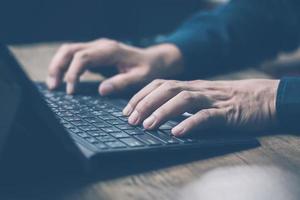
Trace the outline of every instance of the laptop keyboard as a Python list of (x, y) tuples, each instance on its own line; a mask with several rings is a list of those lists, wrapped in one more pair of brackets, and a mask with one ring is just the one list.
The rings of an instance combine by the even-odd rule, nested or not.
[(100, 96), (68, 95), (64, 92), (60, 91), (48, 91), (44, 84), (38, 84), (38, 88), (43, 94), (47, 103), (65, 128), (74, 138), (101, 150), (105, 150), (125, 148), (136, 148), (156, 146), (182, 144), (195, 143), (195, 140), (188, 138), (177, 138), (171, 135), (169, 130), (177, 124), (173, 121), (169, 121), (161, 126), (158, 130), (152, 131), (147, 131), (140, 127), (131, 126), (127, 122), (127, 117), (122, 115), (122, 106), (115, 100), (108, 99)]

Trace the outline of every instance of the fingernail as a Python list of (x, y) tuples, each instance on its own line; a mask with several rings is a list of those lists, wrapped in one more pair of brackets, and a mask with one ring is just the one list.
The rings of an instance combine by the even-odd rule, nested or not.
[(133, 110), (132, 106), (129, 104), (123, 109), (123, 115), (128, 116), (130, 115)]
[(177, 126), (172, 129), (172, 134), (176, 136), (180, 136), (181, 135), (184, 133), (184, 127), (183, 127), (180, 125)]
[(55, 78), (51, 77), (49, 77), (48, 76), (47, 81), (48, 88), (52, 90), (53, 89), (56, 87), (56, 82)]
[(144, 128), (148, 129), (152, 128), (155, 124), (155, 120), (156, 120), (155, 116), (152, 115), (146, 119), (143, 123)]
[(110, 83), (102, 83), (100, 87), (100, 94), (104, 96), (110, 94), (112, 91), (113, 93), (114, 88), (112, 84)]
[(134, 111), (130, 116), (128, 120), (129, 123), (133, 125), (137, 125), (139, 122), (139, 113), (136, 111)]
[(67, 83), (67, 87), (66, 90), (68, 95), (69, 93), (69, 95), (74, 93), (75, 88), (75, 84), (73, 83)]

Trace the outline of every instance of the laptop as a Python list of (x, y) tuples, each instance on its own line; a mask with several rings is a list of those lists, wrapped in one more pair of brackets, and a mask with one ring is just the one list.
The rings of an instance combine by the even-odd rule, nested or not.
[(183, 138), (176, 138), (170, 134), (170, 129), (179, 122), (175, 120), (168, 121), (157, 130), (147, 131), (140, 126), (135, 127), (128, 124), (121, 111), (128, 101), (125, 99), (101, 97), (97, 92), (97, 85), (90, 83), (83, 83), (77, 94), (71, 96), (66, 94), (63, 89), (55, 91), (49, 91), (44, 83), (32, 82), (28, 77), (13, 55), (5, 45), (0, 45), (0, 155), (0, 176), (12, 173), (18, 177), (30, 174), (49, 174), (49, 170), (53, 171), (58, 170), (70, 171), (75, 170), (87, 172), (99, 169), (104, 158), (116, 157), (116, 163), (118, 159), (133, 158), (137, 155), (161, 155), (166, 152), (194, 152), (213, 151), (218, 148), (257, 146), (257, 141), (253, 139), (237, 138), (236, 137), (225, 139), (212, 138), (208, 139), (187, 137)]

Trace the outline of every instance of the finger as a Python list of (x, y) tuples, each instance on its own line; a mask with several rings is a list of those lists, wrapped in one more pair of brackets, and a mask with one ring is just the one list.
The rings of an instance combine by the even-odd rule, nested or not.
[(204, 109), (195, 114), (183, 121), (175, 127), (172, 130), (172, 134), (176, 136), (182, 136), (195, 129), (203, 130), (222, 125), (226, 124), (225, 123), (225, 112), (219, 109)]
[(87, 47), (87, 44), (79, 43), (75, 43), (73, 44), (68, 44), (62, 45), (55, 55), (50, 63), (48, 71), (47, 84), (49, 88), (50, 89), (54, 89), (61, 83), (63, 76), (64, 73), (67, 69), (72, 60), (74, 54), (78, 51), (83, 49)]
[(178, 94), (173, 98), (168, 101), (152, 113), (143, 123), (144, 128), (147, 129), (155, 129), (168, 120), (172, 118), (194, 109), (195, 107), (200, 108), (201, 106), (201, 98), (196, 94), (198, 93), (194, 92), (183, 91)]
[(135, 108), (138, 103), (139, 102), (146, 96), (150, 93), (155, 89), (161, 85), (164, 81), (159, 79), (156, 79), (150, 83), (142, 89), (132, 97), (126, 106), (123, 110), (123, 114), (126, 116), (128, 116), (133, 112), (133, 108)]
[(134, 109), (134, 110), (128, 119), (128, 122), (133, 125), (137, 125), (147, 117), (155, 110), (169, 100), (175, 96), (182, 90), (180, 86), (180, 82), (174, 81), (166, 81), (161, 85), (150, 93), (139, 102), (138, 103)]
[(65, 79), (67, 83), (67, 93), (70, 94), (74, 93), (76, 84), (78, 81), (80, 77), (89, 66), (94, 62), (99, 59), (98, 57), (98, 53), (97, 49), (93, 48), (88, 48), (90, 49), (85, 49), (81, 51), (76, 52), (71, 63), (69, 68), (66, 73), (65, 78)]
[[(121, 49), (119, 43), (112, 41), (100, 40), (93, 44), (91, 48), (76, 52), (74, 56), (70, 66), (66, 74), (67, 88), (67, 93), (71, 94), (74, 92), (76, 84), (83, 73), (87, 68), (91, 67), (95, 67), (99, 68), (105, 66), (105, 67), (114, 65), (120, 60), (122, 60), (123, 53), (123, 49)], [(120, 86), (116, 85), (116, 89)]]
[(114, 76), (102, 82), (99, 87), (99, 93), (103, 96), (105, 96), (118, 93), (134, 87), (138, 87), (138, 85), (142, 83), (140, 83), (141, 78), (135, 71), (131, 71), (127, 73), (122, 73)]

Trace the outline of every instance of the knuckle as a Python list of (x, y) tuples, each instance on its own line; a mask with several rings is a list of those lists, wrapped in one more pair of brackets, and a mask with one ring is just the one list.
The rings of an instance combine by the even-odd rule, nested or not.
[(177, 93), (181, 91), (182, 90), (181, 87), (180, 83), (176, 81), (170, 81), (168, 84), (168, 90), (173, 93)]
[(96, 42), (103, 43), (104, 42), (108, 42), (113, 41), (111, 39), (103, 37), (104, 38), (97, 39)]
[(56, 67), (49, 67), (48, 72), (50, 76), (55, 76), (59, 73), (59, 69)]
[(72, 50), (73, 50), (74, 44), (70, 43), (66, 43), (64, 44), (60, 47), (59, 51), (66, 55), (67, 55), (71, 54)]
[(154, 112), (153, 115), (159, 120), (161, 120), (163, 117), (164, 119), (165, 113), (167, 113), (165, 109), (164, 108), (160, 108)]
[(89, 56), (90, 56), (88, 52), (79, 52), (75, 54), (74, 59), (78, 62), (83, 63), (81, 64), (86, 64), (88, 62), (89, 58)]
[(66, 77), (66, 81), (69, 82), (75, 82), (77, 78), (77, 76), (73, 74), (67, 74)]
[(164, 88), (166, 88), (166, 90), (172, 93), (175, 93), (180, 91), (180, 87), (177, 81), (176, 81), (170, 80), (172, 81), (168, 81), (164, 83)]
[(205, 121), (206, 119), (207, 121), (211, 119), (212, 117), (212, 113), (208, 110), (202, 110), (202, 115)]
[(164, 82), (164, 80), (162, 79), (156, 79), (152, 81), (151, 84), (158, 85)]
[(180, 94), (182, 99), (187, 102), (190, 102), (194, 100), (194, 97), (192, 93), (188, 91), (182, 91)]
[(73, 56), (74, 50), (74, 44), (64, 44), (58, 49), (60, 50), (58, 50), (56, 55), (60, 55), (64, 61), (65, 58), (66, 59), (67, 59)]
[(64, 43), (66, 44), (62, 44), (60, 48), (62, 50), (66, 51), (70, 49), (72, 45), (71, 43)]
[(193, 117), (192, 117), (186, 122), (186, 126), (190, 127), (191, 128), (192, 128), (198, 125), (198, 121)]
[(138, 110), (136, 111), (142, 115), (144, 115), (151, 107), (150, 102), (146, 100), (141, 102), (137, 105), (136, 110)]
[(97, 39), (97, 44), (100, 45), (109, 46), (113, 48), (115, 48), (119, 47), (119, 42), (117, 42), (117, 41), (106, 38), (102, 38), (98, 40)]
[(191, 85), (200, 86), (204, 84), (206, 82), (203, 80), (188, 80), (190, 81), (185, 81), (186, 85)]
[(128, 103), (130, 105), (134, 107), (138, 102), (139, 97), (136, 95), (134, 95), (130, 100)]

